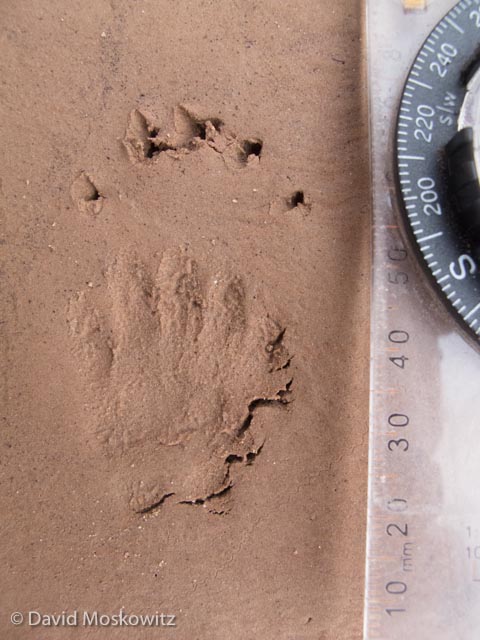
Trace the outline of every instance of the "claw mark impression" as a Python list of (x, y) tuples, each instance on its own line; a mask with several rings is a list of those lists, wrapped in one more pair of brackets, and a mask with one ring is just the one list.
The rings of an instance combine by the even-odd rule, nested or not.
[(310, 200), (306, 198), (303, 190), (297, 190), (287, 197), (280, 197), (278, 198), (270, 204), (270, 213), (275, 215), (288, 213), (291, 212), (310, 212), (311, 206)]
[(151, 273), (136, 257), (126, 254), (118, 257), (106, 272), (107, 301), (102, 312), (93, 301), (91, 290), (80, 294), (69, 304), (68, 319), (75, 351), (82, 372), (89, 384), (89, 405), (86, 419), (94, 441), (115, 463), (129, 489), (130, 504), (136, 512), (148, 511), (173, 494), (179, 502), (199, 503), (221, 494), (232, 485), (229, 470), (232, 462), (249, 463), (264, 443), (255, 437), (254, 414), (258, 407), (287, 402), (291, 381), (289, 369), (290, 356), (284, 345), (285, 328), (269, 316), (261, 303), (249, 297), (244, 281), (238, 276), (217, 275), (213, 278), (203, 277), (197, 263), (182, 250), (164, 254), (156, 273)]

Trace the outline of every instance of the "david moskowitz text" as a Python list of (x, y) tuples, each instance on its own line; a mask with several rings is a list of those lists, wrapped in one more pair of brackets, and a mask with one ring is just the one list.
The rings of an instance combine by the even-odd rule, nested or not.
[(118, 627), (125, 626), (142, 627), (176, 627), (176, 615), (155, 612), (154, 614), (134, 614), (121, 610), (117, 613), (112, 614), (108, 614), (96, 611), (78, 611), (76, 610), (69, 613), (64, 611), (58, 614), (47, 614), (36, 611), (29, 611), (27, 618), (29, 627), (76, 627), (80, 626), (87, 627)]

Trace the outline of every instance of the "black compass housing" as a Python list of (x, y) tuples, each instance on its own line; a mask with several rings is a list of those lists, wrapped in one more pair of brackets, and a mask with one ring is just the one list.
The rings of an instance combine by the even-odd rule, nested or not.
[(471, 126), (458, 131), (446, 146), (446, 151), (448, 162), (448, 167), (450, 191), (453, 200), (454, 210), (458, 218), (459, 223), (471, 245), (473, 254), (478, 258), (480, 254), (480, 184), (474, 156), (474, 133)]

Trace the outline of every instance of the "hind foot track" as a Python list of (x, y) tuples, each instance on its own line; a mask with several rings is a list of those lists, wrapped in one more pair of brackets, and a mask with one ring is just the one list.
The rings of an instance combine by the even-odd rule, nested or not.
[(89, 385), (89, 403), (86, 421), (94, 442), (114, 464), (127, 486), (130, 505), (137, 512), (145, 511), (162, 503), (167, 496), (174, 494), (176, 501), (198, 503), (218, 494), (230, 487), (229, 466), (233, 460), (248, 463), (261, 447), (250, 428), (256, 406), (287, 402), (291, 381), (289, 368), (290, 356), (284, 344), (285, 328), (271, 317), (256, 296), (250, 296), (241, 276), (225, 273), (210, 277), (203, 275), (196, 261), (183, 250), (165, 252), (155, 274), (133, 255), (124, 254), (117, 257), (106, 272), (105, 310), (100, 311), (92, 300), (92, 291), (83, 292), (69, 303), (68, 318), (74, 351), (82, 374)]

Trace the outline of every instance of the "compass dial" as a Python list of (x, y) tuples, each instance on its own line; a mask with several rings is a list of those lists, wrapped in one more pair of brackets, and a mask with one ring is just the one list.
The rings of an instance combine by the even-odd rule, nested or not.
[(422, 256), (423, 261), (435, 280), (443, 297), (480, 340), (480, 49), (480, 0), (462, 0), (443, 18), (430, 34), (417, 55), (405, 84), (398, 115), (396, 138), (396, 158), (398, 181), (407, 225)]

